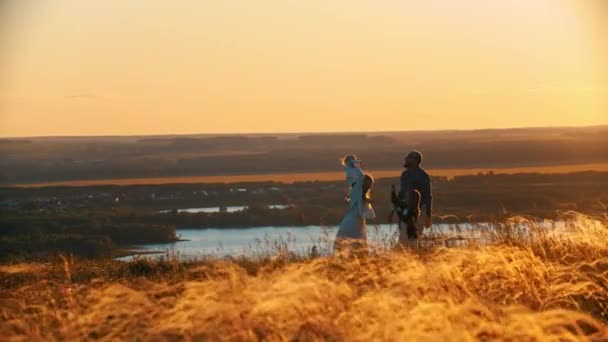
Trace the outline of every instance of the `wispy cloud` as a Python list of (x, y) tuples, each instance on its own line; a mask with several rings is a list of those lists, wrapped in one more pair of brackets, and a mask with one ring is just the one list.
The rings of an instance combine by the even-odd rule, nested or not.
[(95, 94), (91, 93), (80, 93), (76, 94), (72, 94), (64, 95), (64, 99), (91, 99), (98, 98), (100, 97)]
[(505, 89), (495, 88), (487, 89), (481, 88), (477, 89), (473, 88), (465, 89), (464, 93), (472, 95), (481, 95), (498, 94), (512, 96), (524, 96), (536, 94), (542, 95), (544, 94), (548, 95), (559, 94), (583, 94), (581, 95), (590, 94), (608, 94), (608, 87), (600, 86), (573, 86), (569, 85), (565, 86), (559, 85), (538, 85), (538, 86), (515, 88), (503, 88)]
[(608, 87), (590, 86), (568, 86), (550, 85), (542, 86), (530, 88), (525, 90), (526, 92), (533, 93), (575, 93), (588, 94), (601, 93), (608, 92)]

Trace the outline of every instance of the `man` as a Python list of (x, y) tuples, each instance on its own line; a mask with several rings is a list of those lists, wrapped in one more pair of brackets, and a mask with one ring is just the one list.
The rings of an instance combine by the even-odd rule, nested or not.
[[(432, 223), (432, 203), (431, 182), (430, 177), (420, 166), (423, 158), (421, 153), (417, 151), (410, 151), (405, 159), (404, 166), (405, 170), (401, 176), (401, 188), (398, 196), (400, 201), (407, 204), (409, 211), (414, 211), (416, 215), (412, 220), (407, 220), (403, 223), (400, 221), (399, 229), (400, 227), (399, 241), (402, 245), (417, 241), (419, 232), (422, 231), (420, 221), (424, 227), (430, 227)], [(418, 203), (411, 203), (413, 198), (415, 199), (419, 198), (420, 209), (420, 213), (422, 217), (418, 218)], [(405, 233), (401, 225), (406, 224)]]

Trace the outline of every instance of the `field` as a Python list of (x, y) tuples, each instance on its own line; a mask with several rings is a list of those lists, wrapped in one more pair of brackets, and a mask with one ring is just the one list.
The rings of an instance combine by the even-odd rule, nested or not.
[[(312, 181), (334, 181), (343, 179), (344, 175), (342, 171), (335, 172), (301, 172), (258, 174), (245, 175), (213, 176), (172, 177), (107, 179), (83, 180), (32, 183), (15, 184), (11, 186), (28, 188), (39, 187), (52, 187), (67, 186), (76, 187), (83, 186), (116, 185), (122, 186), (135, 185), (187, 184), (206, 183), (204, 184), (270, 182), (288, 183)], [(608, 163), (587, 163), (583, 164), (548, 166), (499, 168), (471, 168), (449, 169), (431, 169), (427, 172), (436, 177), (444, 177), (451, 178), (458, 176), (492, 172), (499, 174), (537, 173), (556, 174), (585, 171), (608, 171)], [(396, 178), (402, 170), (396, 169), (394, 170), (369, 170), (376, 178)]]
[(3, 265), (0, 269), (2, 289), (0, 295), (0, 337), (17, 340), (271, 340), (419, 341), (428, 340), (453, 341), (487, 340), (530, 341), (550, 340), (569, 341), (588, 340), (607, 341), (608, 334), (608, 217), (591, 218), (573, 215), (567, 225), (548, 230), (540, 228), (536, 223), (518, 218), (496, 225), (483, 246), (474, 242), (458, 247), (425, 244), (423, 248), (408, 251), (386, 249), (389, 243), (370, 255), (341, 257), (295, 256), (278, 249), (258, 260), (206, 260), (185, 264), (168, 256), (157, 261), (138, 259), (129, 263), (113, 261), (80, 261), (65, 257), (56, 262)]

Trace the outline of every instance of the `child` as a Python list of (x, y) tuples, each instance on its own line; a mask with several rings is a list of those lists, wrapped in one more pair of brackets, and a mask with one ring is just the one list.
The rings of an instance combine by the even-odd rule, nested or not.
[(419, 191), (415, 190), (409, 191), (407, 194), (407, 200), (400, 200), (396, 194), (395, 185), (392, 185), (391, 197), (392, 209), (389, 219), (391, 222), (393, 214), (396, 214), (398, 218), (399, 234), (400, 234), (399, 241), (401, 242), (405, 241), (401, 227), (402, 222), (406, 227), (407, 240), (415, 240), (418, 238), (417, 221), (420, 214), (420, 205), (421, 195)]
[(362, 186), (363, 197), (362, 198), (363, 202), (362, 203), (362, 217), (366, 219), (372, 219), (376, 217), (374, 210), (371, 204), (371, 195), (373, 187), (375, 181), (373, 177), (369, 174), (364, 174)]

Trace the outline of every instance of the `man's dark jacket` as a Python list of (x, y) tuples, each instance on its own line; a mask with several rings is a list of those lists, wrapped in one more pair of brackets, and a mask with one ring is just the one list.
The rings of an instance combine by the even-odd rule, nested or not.
[(407, 195), (410, 190), (418, 190), (421, 195), (421, 200), (420, 207), (426, 207), (426, 214), (431, 218), (432, 210), (432, 204), (431, 181), (430, 177), (421, 167), (416, 167), (414, 168), (409, 168), (404, 171), (401, 176), (401, 188), (399, 194), (399, 198), (404, 201), (408, 199)]

